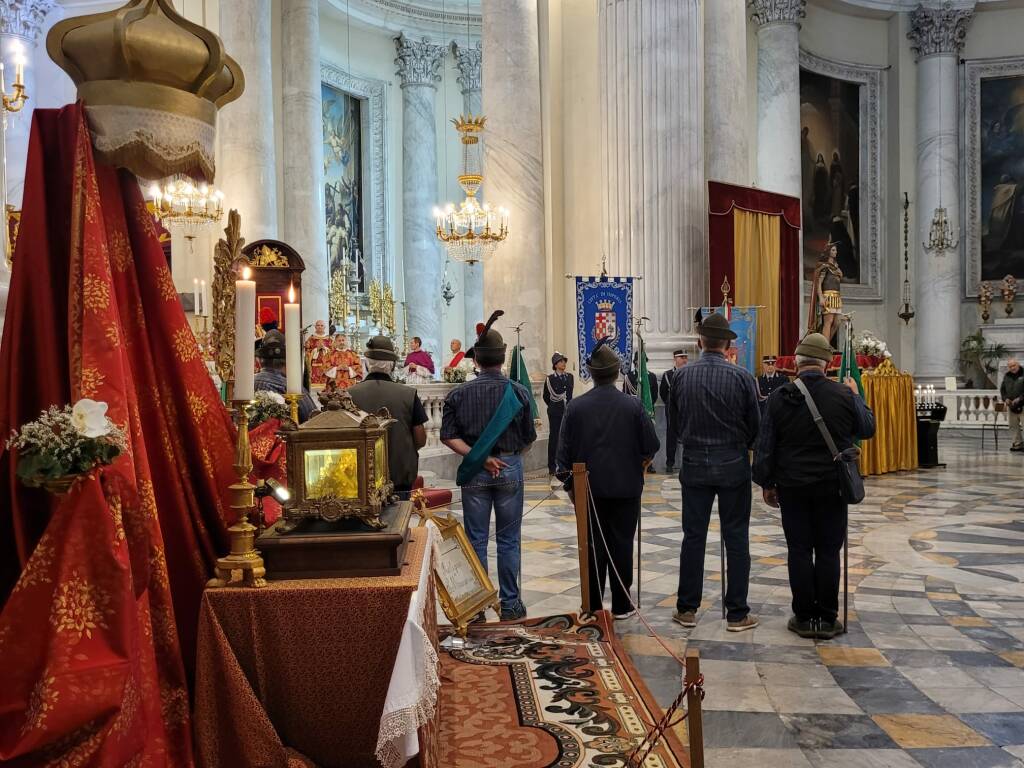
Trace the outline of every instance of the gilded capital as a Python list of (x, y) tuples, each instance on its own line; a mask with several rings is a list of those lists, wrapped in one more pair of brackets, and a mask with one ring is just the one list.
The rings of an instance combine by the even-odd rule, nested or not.
[(440, 67), (446, 52), (445, 46), (432, 43), (425, 37), (419, 41), (412, 40), (403, 33), (395, 39), (397, 54), (395, 61), (397, 73), (401, 79), (401, 87), (413, 85), (427, 85), (433, 87), (441, 80)]
[(29, 41), (34, 44), (40, 35), (46, 17), (52, 9), (56, 7), (54, 0), (4, 0), (0, 5), (0, 34), (17, 36)]
[(783, 23), (798, 24), (800, 19), (805, 17), (806, 0), (748, 0), (747, 4), (750, 10), (751, 20), (760, 26), (776, 23)]
[(919, 5), (910, 15), (910, 29), (907, 35), (917, 60), (927, 56), (944, 54), (959, 55), (963, 48), (968, 27), (973, 17), (973, 10), (969, 8), (954, 8), (951, 2), (946, 2), (941, 8), (927, 8)]
[(467, 47), (453, 41), (451, 45), (458, 72), (457, 81), (461, 88), (463, 94), (482, 90), (482, 45), (478, 41), (475, 46)]

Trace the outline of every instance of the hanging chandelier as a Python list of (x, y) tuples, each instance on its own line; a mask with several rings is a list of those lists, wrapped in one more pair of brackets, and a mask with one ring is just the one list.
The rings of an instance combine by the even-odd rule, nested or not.
[(930, 252), (943, 253), (956, 249), (959, 243), (959, 232), (952, 227), (949, 221), (946, 207), (939, 206), (935, 210), (930, 228), (928, 241), (922, 244), (925, 250)]
[(484, 129), (486, 117), (474, 117), (470, 115), (453, 120), (462, 145), (462, 171), (458, 178), (459, 184), (465, 194), (465, 199), (456, 207), (452, 202), (441, 208), (434, 208), (437, 237), (444, 245), (450, 258), (468, 264), (485, 261), (492, 255), (498, 244), (507, 239), (509, 228), (509, 212), (503, 207), (493, 207), (488, 203), (481, 204), (476, 197), (483, 183), (480, 153), (480, 134)]
[(912, 302), (912, 288), (909, 279), (909, 198), (907, 192), (904, 193), (903, 214), (904, 263), (904, 279), (902, 289), (902, 298), (903, 306), (898, 316), (907, 326), (916, 315)]
[(168, 229), (178, 228), (184, 231), (187, 236), (195, 236), (200, 230), (218, 223), (222, 219), (224, 194), (219, 190), (212, 189), (205, 183), (198, 184), (186, 177), (177, 177), (170, 179), (162, 188), (156, 182), (149, 187), (149, 194), (152, 199), (154, 217)]

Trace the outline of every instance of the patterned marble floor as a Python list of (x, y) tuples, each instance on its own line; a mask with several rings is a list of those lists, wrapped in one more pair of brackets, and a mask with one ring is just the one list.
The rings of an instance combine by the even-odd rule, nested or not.
[[(849, 632), (831, 642), (803, 640), (784, 629), (790, 613), (785, 544), (777, 512), (762, 505), (756, 492), (750, 533), (752, 566), (749, 600), (762, 625), (749, 633), (727, 634), (721, 616), (718, 522), (709, 533), (704, 600), (696, 629), (686, 630), (671, 621), (677, 583), (681, 509), (679, 481), (666, 475), (653, 476), (644, 498), (642, 522), (642, 612), (678, 654), (688, 647), (700, 649), (707, 693), (704, 720), (707, 763), (710, 767), (755, 765), (761, 768), (990, 768), (1024, 764), (1024, 455), (982, 450), (976, 436), (943, 439), (945, 469), (896, 474), (869, 479), (867, 499), (850, 515)], [(564, 492), (551, 493), (546, 477), (529, 481), (523, 526), (523, 586), (530, 617), (578, 610), (579, 595), (575, 522)], [(670, 703), (680, 689), (680, 667), (635, 617), (616, 626), (650, 688), (664, 706)]]

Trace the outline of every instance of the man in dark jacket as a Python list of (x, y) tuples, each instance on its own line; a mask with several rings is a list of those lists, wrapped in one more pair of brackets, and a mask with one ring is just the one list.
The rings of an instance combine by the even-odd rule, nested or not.
[[(788, 551), (788, 567), (794, 614), (787, 627), (800, 636), (830, 639), (845, 630), (837, 617), (841, 549), (847, 533), (847, 503), (841, 498), (838, 472), (829, 447), (815, 423), (803, 394), (794, 381), (783, 386), (768, 400), (765, 417), (757, 443), (752, 478), (763, 489), (764, 503), (780, 509)], [(834, 354), (823, 334), (810, 333), (796, 347), (797, 378), (806, 386), (839, 452), (851, 447), (857, 439), (867, 439), (875, 433), (875, 418), (859, 394), (856, 383), (849, 377), (843, 385), (826, 378), (825, 371)]]
[(546, 405), (550, 428), (548, 448), (548, 471), (550, 475), (554, 475), (556, 471), (556, 459), (558, 442), (561, 424), (568, 402), (573, 399), (574, 379), (572, 374), (566, 371), (567, 357), (556, 351), (552, 356), (552, 365), (553, 373), (547, 376), (543, 393), (543, 399)]
[(1008, 414), (1008, 423), (1012, 442), (1010, 450), (1014, 452), (1024, 452), (1024, 443), (1021, 430), (1022, 414), (1024, 410), (1024, 370), (1017, 359), (1012, 358), (1008, 361), (1007, 370), (1000, 387), (1000, 397), (1006, 403)]
[(593, 606), (600, 608), (607, 576), (611, 583), (612, 611), (616, 619), (629, 618), (635, 611), (629, 594), (633, 571), (633, 542), (640, 514), (645, 466), (657, 452), (660, 446), (653, 424), (639, 400), (617, 390), (615, 385), (620, 369), (620, 358), (610, 346), (598, 344), (587, 363), (595, 384), (594, 388), (568, 404), (562, 425), (557, 462), (559, 477), (571, 483), (572, 464), (583, 461), (587, 466), (598, 531), (590, 530), (590, 592)]
[(688, 355), (683, 349), (676, 349), (673, 354), (674, 367), (666, 371), (662, 376), (659, 389), (659, 394), (665, 406), (666, 424), (666, 473), (670, 474), (675, 471), (675, 460), (679, 440), (678, 431), (678, 420), (671, 394), (674, 376), (688, 363)]

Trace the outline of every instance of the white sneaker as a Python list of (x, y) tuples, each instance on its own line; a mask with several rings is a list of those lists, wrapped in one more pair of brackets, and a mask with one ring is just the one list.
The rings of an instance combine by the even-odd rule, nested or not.
[(616, 620), (625, 620), (633, 617), (636, 613), (636, 609), (632, 609), (627, 612), (623, 613), (613, 613), (613, 618)]

